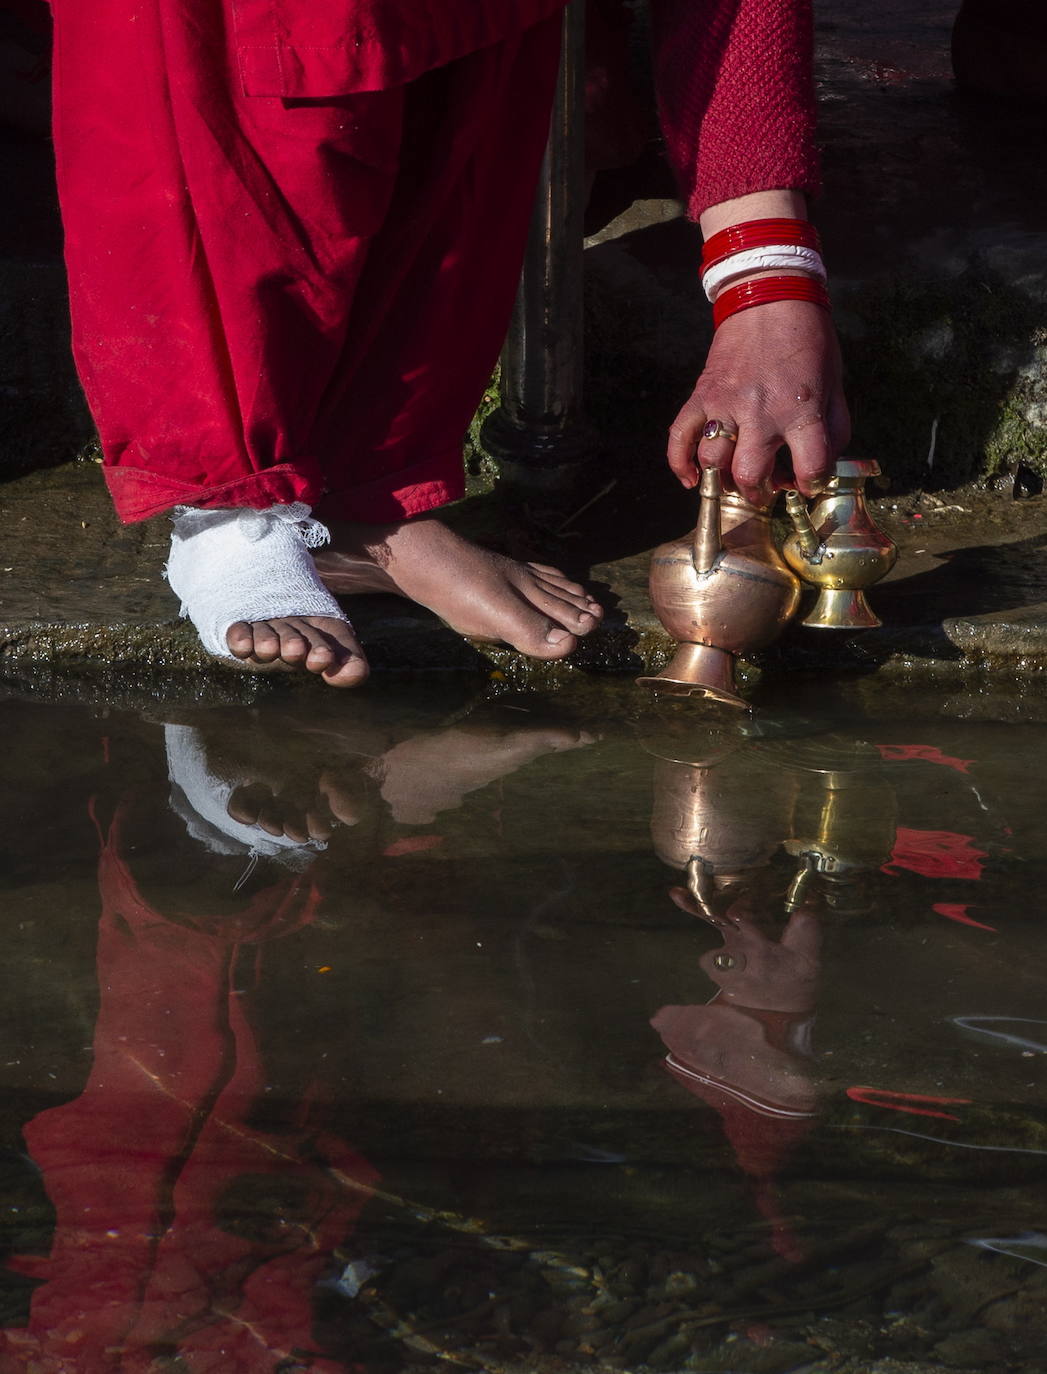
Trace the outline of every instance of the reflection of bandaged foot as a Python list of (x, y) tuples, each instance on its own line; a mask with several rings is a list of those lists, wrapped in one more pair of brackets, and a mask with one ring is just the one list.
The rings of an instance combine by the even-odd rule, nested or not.
[(232, 799), (250, 779), (220, 777), (212, 770), (201, 731), (187, 726), (167, 725), (165, 735), (169, 776), (171, 783), (171, 807), (184, 821), (189, 834), (215, 854), (276, 858), (288, 866), (300, 868), (309, 864), (324, 847), (325, 836), (300, 835), (300, 830), (292, 825), (293, 834), (271, 824), (261, 825), (258, 818), (245, 821)]
[(298, 503), (259, 511), (248, 509), (199, 510), (188, 507), (176, 508), (167, 577), (172, 588), (182, 599), (182, 614), (191, 619), (208, 654), (265, 664), (280, 662), (318, 673), (332, 686), (355, 686), (367, 677), (367, 663), (345, 614), (320, 580), (309, 551), (329, 538), (324, 526), (309, 518), (309, 507)]

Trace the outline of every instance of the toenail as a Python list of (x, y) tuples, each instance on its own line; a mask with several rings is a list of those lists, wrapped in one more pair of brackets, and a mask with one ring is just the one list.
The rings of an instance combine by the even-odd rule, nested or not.
[(570, 637), (569, 631), (563, 629), (555, 628), (546, 633), (546, 641), (552, 644), (558, 644)]

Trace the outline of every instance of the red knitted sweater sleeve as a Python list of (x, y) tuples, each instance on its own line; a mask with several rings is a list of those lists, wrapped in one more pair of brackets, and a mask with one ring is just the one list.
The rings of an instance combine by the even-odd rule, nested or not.
[(709, 206), (755, 191), (790, 188), (815, 192), (819, 185), (818, 159), (814, 141), (815, 118), (812, 69), (813, 27), (811, 0), (651, 0), (654, 66), (660, 114), (670, 159), (679, 179), (689, 215), (695, 219)]

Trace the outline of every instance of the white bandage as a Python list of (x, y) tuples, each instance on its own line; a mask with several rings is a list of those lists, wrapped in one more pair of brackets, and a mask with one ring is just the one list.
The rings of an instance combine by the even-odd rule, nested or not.
[(763, 270), (790, 270), (802, 272), (825, 282), (828, 276), (821, 256), (816, 250), (796, 245), (768, 245), (767, 246), (743, 251), (731, 255), (707, 270), (702, 277), (702, 286), (709, 300), (714, 301), (720, 289), (728, 282), (740, 276)]
[(350, 623), (337, 602), (322, 584), (309, 551), (330, 541), (328, 529), (310, 516), (310, 506), (296, 503), (257, 510), (244, 508), (208, 510), (177, 506), (171, 518), (174, 527), (166, 576), (174, 592), (182, 599), (181, 614), (192, 621), (208, 654), (232, 659), (225, 635), (238, 622), (254, 623), (284, 617), (327, 617)]
[(168, 724), (165, 728), (165, 743), (171, 792), (170, 807), (184, 822), (189, 835), (214, 854), (277, 858), (289, 867), (305, 867), (327, 845), (321, 841), (298, 842), (283, 834), (273, 836), (259, 826), (238, 822), (229, 815), (228, 806), (235, 788), (252, 780), (247, 776), (237, 779), (221, 778), (211, 770), (201, 731), (193, 727)]

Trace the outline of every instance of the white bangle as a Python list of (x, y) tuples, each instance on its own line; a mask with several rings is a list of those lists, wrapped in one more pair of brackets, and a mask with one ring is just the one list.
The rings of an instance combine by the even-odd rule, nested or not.
[(757, 271), (769, 269), (789, 269), (799, 271), (825, 282), (827, 275), (822, 257), (816, 250), (796, 245), (769, 245), (767, 246), (738, 252), (709, 268), (702, 276), (702, 285), (709, 300), (713, 301), (722, 286), (736, 277)]

